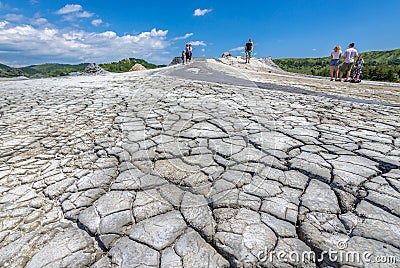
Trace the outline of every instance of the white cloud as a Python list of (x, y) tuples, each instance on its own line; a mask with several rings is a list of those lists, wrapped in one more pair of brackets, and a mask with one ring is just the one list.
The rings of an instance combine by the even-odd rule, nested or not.
[(41, 14), (38, 12), (34, 14), (33, 18), (30, 18), (29, 21), (31, 24), (36, 25), (43, 25), (41, 26), (45, 25), (49, 26), (51, 25), (46, 18), (41, 17)]
[(8, 21), (19, 22), (24, 20), (25, 18), (25, 16), (20, 14), (6, 14), (4, 17), (4, 19)]
[(0, 21), (0, 29), (3, 28), (8, 24), (10, 24), (6, 21)]
[(201, 51), (204, 52), (207, 50), (204, 48), (202, 48)]
[[(75, 21), (77, 17), (76, 18), (76, 14), (66, 14), (68, 15), (64, 15), (63, 18), (66, 22), (67, 21), (74, 22)], [(79, 27), (79, 24), (77, 24), (73, 26)]]
[(154, 28), (149, 32), (143, 32), (138, 35), (138, 37), (146, 39), (148, 39), (152, 37), (166, 37), (168, 30), (162, 31), (164, 30), (157, 30)]
[(48, 20), (45, 18), (34, 18), (30, 20), (30, 23), (34, 25), (41, 25), (48, 24)]
[(240, 46), (240, 47), (233, 48), (228, 51), (244, 51), (244, 46)]
[(93, 13), (88, 12), (86, 11), (82, 11), (84, 12), (80, 12), (76, 14), (76, 17), (81, 18), (89, 18), (93, 16), (95, 14)]
[(67, 4), (62, 8), (56, 11), (56, 14), (58, 14), (62, 15), (71, 13), (75, 12), (80, 11), (83, 9), (81, 5), (73, 4)]
[(89, 18), (93, 17), (94, 13), (89, 12), (84, 10), (82, 6), (77, 4), (67, 4), (62, 8), (56, 11), (56, 14), (63, 15), (64, 20), (72, 22), (76, 21), (77, 18)]
[(203, 16), (208, 13), (212, 11), (212, 9), (199, 9), (199, 8), (195, 10), (193, 14), (193, 16)]
[(188, 33), (183, 36), (176, 37), (171, 40), (175, 40), (173, 41), (177, 40), (183, 40), (188, 38), (194, 35), (193, 33)]
[(5, 21), (0, 21), (0, 55), (3, 64), (23, 65), (35, 64), (49, 62), (69, 63), (92, 62), (103, 63), (118, 60), (128, 57), (132, 57), (145, 58), (150, 61), (160, 59), (159, 55), (169, 47), (170, 43), (167, 39), (168, 30), (159, 30), (155, 29), (135, 35), (126, 34), (121, 36), (112, 31), (102, 32), (99, 33), (73, 30), (59, 29), (52, 27), (35, 27), (31, 25), (17, 25), (9, 23)]
[(188, 43), (192, 44), (194, 46), (207, 46), (207, 44), (203, 41), (193, 41)]
[(102, 24), (104, 22), (100, 19), (96, 19), (92, 20), (91, 24), (97, 27), (98, 26)]

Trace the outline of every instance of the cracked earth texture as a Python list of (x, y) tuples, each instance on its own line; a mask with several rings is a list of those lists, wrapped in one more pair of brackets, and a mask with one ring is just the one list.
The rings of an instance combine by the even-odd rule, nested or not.
[[(363, 267), (399, 267), (400, 258), (400, 108), (381, 105), (372, 105), (323, 97), (248, 87), (179, 79), (172, 77), (152, 75), (145, 73), (92, 77), (76, 77), (0, 82), (0, 266), (11, 267)], [(373, 256), (396, 256), (398, 263), (381, 265), (363, 261), (333, 260), (326, 256), (321, 260), (283, 261), (275, 258), (267, 262), (261, 258), (271, 252), (314, 253), (318, 256), (324, 251), (337, 250), (340, 243), (346, 243), (342, 250), (359, 253), (371, 252)]]

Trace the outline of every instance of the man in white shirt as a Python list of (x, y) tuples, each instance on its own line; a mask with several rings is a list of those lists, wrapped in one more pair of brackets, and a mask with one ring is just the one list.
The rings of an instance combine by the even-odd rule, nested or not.
[(357, 55), (358, 57), (358, 52), (355, 48), (354, 50), (354, 43), (350, 43), (348, 47), (344, 54), (344, 61), (340, 68), (340, 82), (342, 78), (344, 73), (346, 73), (346, 79), (344, 80), (345, 82), (350, 81), (349, 79), (351, 72), (352, 66), (353, 68), (354, 59)]

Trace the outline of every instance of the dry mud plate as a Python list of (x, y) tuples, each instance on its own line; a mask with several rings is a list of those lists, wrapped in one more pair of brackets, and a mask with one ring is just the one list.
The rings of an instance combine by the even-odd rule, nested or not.
[[(266, 71), (254, 65), (240, 71), (241, 78), (233, 73), (241, 67), (215, 62), (206, 61), (184, 67), (170, 67), (160, 72), (14, 81), (0, 81), (0, 267), (400, 267), (400, 128), (399, 87), (380, 88), (373, 85), (346, 85)], [(303, 89), (327, 94), (296, 94), (294, 83)], [(339, 91), (350, 96), (348, 100), (334, 97)], [(258, 87), (252, 81), (269, 84), (268, 89)], [(364, 96), (374, 104), (356, 101)], [(289, 91), (282, 90), (282, 86), (291, 87)]]

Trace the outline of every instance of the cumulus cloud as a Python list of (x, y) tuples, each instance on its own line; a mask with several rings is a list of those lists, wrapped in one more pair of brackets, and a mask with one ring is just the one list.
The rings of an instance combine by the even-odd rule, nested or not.
[(3, 28), (8, 24), (10, 24), (6, 21), (0, 21), (0, 29)]
[(212, 9), (199, 9), (199, 8), (195, 10), (193, 14), (193, 16), (203, 16), (208, 13), (212, 11)]
[(135, 35), (119, 35), (112, 31), (102, 32), (98, 33), (79, 30), (70, 30), (47, 27), (35, 27), (31, 25), (17, 25), (4, 21), (0, 21), (0, 58), (2, 58), (2, 63), (13, 65), (25, 65), (49, 62), (75, 63), (86, 62), (97, 62), (99, 63), (113, 61), (128, 57), (146, 58), (150, 60), (154, 59), (171, 44), (167, 39), (168, 30), (160, 30), (154, 29)]
[(6, 14), (4, 17), (4, 19), (8, 21), (19, 22), (24, 20), (25, 18), (25, 16), (20, 14)]
[(45, 18), (44, 18), (38, 17), (40, 18), (36, 18), (30, 19), (30, 23), (34, 25), (41, 25), (48, 24), (48, 20)]
[(89, 18), (93, 17), (94, 13), (89, 12), (84, 10), (82, 6), (77, 4), (67, 4), (62, 8), (56, 11), (55, 13), (59, 15), (63, 15), (64, 20), (73, 22), (74, 21), (77, 19), (82, 18)]
[(51, 25), (47, 19), (40, 16), (42, 15), (38, 12), (34, 14), (33, 18), (31, 18), (29, 19), (29, 23), (33, 25), (42, 25), (40, 26), (49, 25), (47, 26)]
[(92, 20), (91, 24), (97, 27), (98, 26), (102, 24), (104, 22), (100, 19), (96, 19)]
[(194, 46), (207, 46), (207, 44), (203, 41), (193, 41), (189, 43), (192, 44)]
[(234, 51), (232, 52), (237, 51), (244, 51), (244, 46), (240, 46), (240, 47), (233, 48), (228, 51)]
[(188, 33), (183, 36), (176, 37), (171, 40), (175, 40), (173, 41), (177, 40), (183, 40), (188, 38), (194, 35), (193, 33)]
[(67, 4), (62, 8), (56, 11), (56, 14), (62, 15), (71, 13), (81, 11), (83, 9), (81, 5), (75, 4)]
[(93, 13), (88, 12), (86, 11), (82, 11), (84, 12), (80, 12), (75, 15), (79, 18), (89, 18), (93, 16), (95, 14)]

